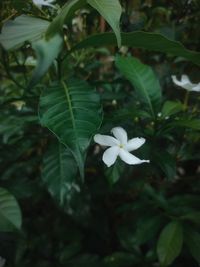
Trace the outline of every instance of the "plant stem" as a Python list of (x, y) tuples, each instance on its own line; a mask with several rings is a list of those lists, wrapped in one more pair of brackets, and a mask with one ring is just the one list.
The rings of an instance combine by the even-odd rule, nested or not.
[(184, 106), (183, 107), (184, 111), (187, 110), (188, 106), (189, 95), (190, 91), (186, 91), (186, 93), (184, 99)]

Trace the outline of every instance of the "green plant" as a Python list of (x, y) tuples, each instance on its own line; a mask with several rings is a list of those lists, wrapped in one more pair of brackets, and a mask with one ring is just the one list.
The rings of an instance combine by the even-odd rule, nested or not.
[[(8, 266), (86, 266), (115, 267), (160, 266), (198, 266), (200, 247), (199, 225), (200, 221), (199, 204), (199, 133), (200, 129), (199, 110), (199, 92), (189, 92), (177, 87), (171, 79), (171, 75), (181, 75), (187, 73), (193, 81), (193, 87), (199, 89), (198, 80), (200, 53), (185, 48), (182, 43), (172, 38), (173, 34), (180, 35), (179, 19), (182, 6), (174, 9), (173, 3), (168, 10), (165, 3), (152, 4), (148, 7), (147, 2), (108, 0), (71, 0), (65, 1), (49, 2), (50, 6), (40, 6), (29, 1), (22, 3), (11, 1), (4, 3), (2, 16), (3, 22), (0, 38), (1, 48), (1, 72), (3, 77), (0, 100), (1, 104), (0, 127), (1, 144), (0, 215), (0, 256), (6, 259)], [(149, 160), (151, 163), (140, 165), (128, 165), (116, 157), (109, 168), (102, 162), (102, 148), (95, 143), (93, 137), (98, 134), (107, 134), (116, 126), (124, 127), (130, 139), (140, 137), (147, 142), (133, 155)], [(198, 34), (190, 41), (190, 35), (196, 22), (196, 17), (185, 15), (186, 25), (186, 36), (178, 37), (196, 50), (198, 42)], [(130, 32), (121, 32), (120, 27), (125, 30), (135, 28)], [(106, 31), (107, 27), (111, 27), (114, 33)], [(194, 5), (198, 5), (197, 1), (192, 1)]]

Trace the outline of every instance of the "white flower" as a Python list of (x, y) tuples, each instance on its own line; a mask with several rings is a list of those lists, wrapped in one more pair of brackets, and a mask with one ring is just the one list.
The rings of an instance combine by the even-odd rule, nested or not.
[(0, 267), (3, 267), (5, 264), (6, 260), (0, 256)]
[(50, 3), (52, 3), (56, 0), (32, 0), (35, 5), (41, 8), (43, 6), (48, 6), (54, 8), (56, 7)]
[(109, 167), (114, 164), (118, 156), (126, 163), (131, 165), (140, 164), (145, 162), (149, 162), (149, 160), (141, 160), (130, 153), (129, 152), (137, 149), (145, 143), (145, 139), (143, 138), (135, 138), (128, 140), (127, 133), (123, 128), (119, 127), (116, 127), (111, 130), (112, 134), (113, 133), (114, 137), (106, 135), (96, 134), (94, 137), (94, 141), (99, 144), (103, 146), (107, 146), (111, 147), (109, 148), (104, 152), (103, 157), (103, 162)]
[(173, 75), (171, 76), (174, 83), (179, 86), (189, 91), (193, 91), (200, 92), (200, 83), (196, 84), (192, 83), (189, 79), (187, 75), (183, 74), (181, 77), (181, 78), (180, 82), (176, 77), (177, 76)]

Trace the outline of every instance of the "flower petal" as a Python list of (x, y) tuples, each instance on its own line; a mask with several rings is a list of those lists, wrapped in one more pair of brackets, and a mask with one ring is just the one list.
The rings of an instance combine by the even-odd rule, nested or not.
[(143, 138), (132, 138), (134, 139), (130, 139), (127, 144), (126, 147), (127, 150), (130, 151), (135, 150), (142, 146), (145, 142), (146, 140)]
[(94, 141), (100, 145), (105, 146), (114, 146), (119, 145), (119, 141), (113, 137), (112, 136), (97, 134), (94, 137)]
[(200, 92), (200, 83), (196, 84), (195, 85), (192, 89), (192, 91)]
[(110, 148), (109, 148), (104, 152), (103, 157), (103, 161), (107, 166), (108, 167), (109, 167), (114, 164), (114, 163), (116, 160), (119, 153), (120, 148), (118, 146), (114, 146)]
[(177, 77), (173, 75), (171, 76), (174, 83), (179, 86), (189, 91), (193, 89), (192, 88), (196, 85), (194, 84), (192, 84), (189, 79), (187, 75), (182, 75), (181, 78), (180, 82), (177, 78), (175, 78)]
[(181, 82), (187, 84), (188, 82), (188, 84), (192, 82), (190, 81), (188, 76), (185, 74), (184, 73), (181, 77)]
[(119, 140), (121, 144), (126, 144), (127, 142), (127, 138), (128, 140), (127, 136), (127, 132), (121, 127), (116, 127), (111, 130), (111, 131), (113, 134), (117, 139), (118, 140)]
[(132, 165), (139, 164), (146, 162), (149, 163), (149, 160), (141, 160), (133, 155), (127, 151), (123, 150), (125, 149), (120, 149), (119, 154), (119, 155), (122, 160), (128, 164)]
[(33, 3), (39, 7), (44, 6), (48, 6), (53, 8), (57, 8), (55, 6), (50, 3), (54, 2), (54, 0), (45, 0), (47, 1), (43, 0), (33, 0)]

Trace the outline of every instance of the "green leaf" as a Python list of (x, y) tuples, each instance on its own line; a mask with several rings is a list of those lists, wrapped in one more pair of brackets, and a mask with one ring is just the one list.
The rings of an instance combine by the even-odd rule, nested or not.
[(156, 216), (154, 215), (150, 217), (149, 215), (143, 217), (139, 220), (138, 221), (137, 225), (137, 229), (134, 235), (135, 243), (139, 245), (143, 244), (149, 240), (151, 240), (155, 238), (161, 226), (162, 221), (162, 217), (158, 215), (159, 216)]
[(117, 251), (119, 252), (114, 252), (114, 253), (110, 255), (105, 257), (104, 259), (105, 267), (129, 267), (137, 265), (138, 261), (137, 256), (136, 257), (133, 253), (123, 252)]
[(155, 111), (158, 110), (161, 102), (161, 90), (159, 82), (154, 73), (150, 67), (141, 63), (138, 59), (130, 57), (117, 57), (116, 60), (116, 65), (120, 71), (131, 83), (134, 87), (136, 91), (138, 97), (141, 102), (145, 104), (147, 109), (150, 111), (152, 116), (154, 117), (155, 115)]
[(122, 11), (121, 5), (120, 4), (118, 0), (108, 0), (110, 1), (104, 0), (100, 0), (102, 1), (96, 0), (87, 0), (88, 4), (89, 4), (100, 13), (102, 17), (106, 20), (113, 30), (116, 36), (118, 47), (122, 46), (121, 45), (121, 41), (120, 28), (119, 23), (120, 25), (120, 19)]
[(198, 225), (200, 225), (200, 211), (194, 211), (185, 215), (181, 216), (181, 220), (182, 219), (187, 221), (188, 220)]
[(58, 14), (49, 26), (47, 30), (46, 35), (47, 39), (51, 38), (56, 34), (58, 33), (62, 35), (63, 27), (64, 24), (67, 24), (72, 21), (71, 20), (74, 15), (75, 11), (85, 6), (86, 2), (86, 0), (69, 0), (62, 8), (61, 12)]
[(70, 150), (74, 156), (78, 164), (81, 176), (84, 177), (84, 162), (86, 154), (86, 151), (88, 147), (92, 136), (100, 126), (102, 118), (101, 113), (101, 108), (99, 95), (89, 87), (87, 83), (83, 81), (75, 81), (66, 83), (64, 82), (52, 86), (43, 92), (40, 99), (40, 107), (39, 109), (41, 124), (47, 127), (56, 135), (60, 142), (66, 145)]
[(47, 152), (44, 158), (42, 173), (42, 178), (49, 191), (54, 198), (58, 201), (61, 206), (64, 206), (70, 199), (74, 192), (79, 192), (80, 188), (76, 183), (76, 177), (78, 169), (74, 158), (69, 150), (62, 143), (56, 142)]
[(160, 167), (160, 168), (164, 173), (165, 174), (167, 179), (172, 180), (173, 180), (176, 174), (176, 160), (175, 156), (171, 155), (168, 151), (164, 150), (166, 151), (158, 150), (160, 151), (154, 151), (153, 154), (153, 158), (156, 165)]
[(55, 59), (58, 55), (61, 50), (63, 42), (63, 40), (59, 34), (55, 34), (50, 40), (42, 39), (34, 43), (33, 42), (33, 47), (36, 52), (37, 60), (37, 65), (35, 69), (30, 82), (29, 87), (33, 87), (42, 77), (46, 72)]
[(79, 241), (72, 241), (74, 242), (70, 242), (69, 245), (65, 246), (64, 247), (60, 253), (59, 258), (59, 262), (62, 264), (67, 264), (70, 258), (74, 257), (75, 256), (79, 253), (80, 253), (82, 247), (81, 246), (81, 242)]
[(200, 120), (198, 119), (186, 118), (188, 119), (177, 119), (173, 122), (169, 124), (172, 125), (174, 127), (179, 127), (190, 128), (196, 130), (200, 130)]
[(170, 116), (175, 114), (183, 110), (183, 104), (182, 106), (181, 102), (170, 101), (166, 101), (163, 106), (161, 112), (163, 118), (167, 117), (165, 116)]
[[(176, 56), (182, 57), (200, 66), (200, 53), (186, 49), (181, 43), (167, 38), (162, 35), (155, 33), (150, 33), (139, 31), (128, 33), (121, 33), (122, 45), (126, 46), (146, 49), (150, 51), (154, 51), (161, 52), (169, 54)], [(114, 33), (102, 33), (104, 34), (99, 34), (91, 36), (87, 38), (80, 42), (72, 48), (70, 52), (80, 49), (90, 47), (96, 47), (103, 46), (116, 45), (116, 41)]]
[(116, 183), (117, 182), (124, 171), (124, 169), (125, 167), (123, 162), (121, 161), (117, 161), (114, 165), (109, 168), (106, 168), (105, 174), (107, 178), (110, 185), (112, 185)]
[(22, 15), (18, 17), (17, 16), (14, 20), (10, 20), (5, 23), (2, 29), (2, 33), (0, 35), (0, 42), (5, 49), (8, 50), (12, 49), (16, 49), (23, 45), (25, 41), (33, 42), (34, 41), (41, 38), (41, 37), (49, 26), (49, 22), (45, 20), (28, 16), (26, 15)]
[(200, 236), (199, 232), (195, 231), (190, 227), (187, 227), (185, 230), (184, 235), (185, 233), (185, 240), (186, 244), (188, 247), (191, 254), (196, 261), (200, 264)]
[(157, 245), (157, 252), (159, 260), (160, 263), (162, 267), (167, 266), (169, 266), (180, 253), (181, 251), (183, 240), (182, 226), (179, 222), (174, 221), (169, 223), (169, 224), (165, 226), (160, 235), (159, 238)]
[(19, 206), (14, 196), (12, 195), (6, 190), (4, 188), (0, 188), (0, 232), (3, 231), (12, 231), (16, 229), (20, 230), (22, 222), (21, 211)]

